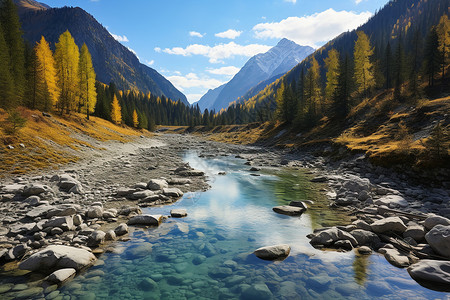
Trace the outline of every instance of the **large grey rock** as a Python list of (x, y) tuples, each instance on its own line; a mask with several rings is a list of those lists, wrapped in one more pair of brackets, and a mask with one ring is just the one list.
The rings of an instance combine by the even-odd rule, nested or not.
[(357, 246), (358, 244), (357, 240), (349, 233), (339, 229), (335, 227), (332, 228), (323, 230), (313, 237), (310, 242), (313, 245), (320, 245), (329, 246), (339, 240), (349, 240), (351, 243), (353, 247)]
[(407, 227), (407, 228), (403, 234), (404, 239), (405, 238), (409, 237), (413, 239), (417, 242), (418, 242), (422, 241), (425, 237), (426, 232), (423, 226), (417, 225), (419, 224), (415, 224)]
[(350, 233), (356, 240), (359, 246), (367, 245), (365, 246), (375, 245), (380, 242), (380, 238), (374, 233), (370, 231), (359, 229), (357, 229), (350, 232)]
[(55, 208), (47, 212), (46, 217), (49, 218), (56, 216), (71, 216), (76, 214), (77, 212), (77, 207), (74, 205), (62, 205), (62, 206)]
[(382, 248), (380, 252), (384, 253), (384, 255), (387, 261), (393, 265), (400, 268), (408, 267), (410, 264), (408, 257), (408, 256), (400, 252), (396, 249), (388, 249)]
[(378, 220), (371, 224), (371, 226), (372, 230), (376, 233), (383, 233), (391, 231), (399, 233), (403, 233), (406, 229), (407, 228), (402, 220), (398, 217), (390, 217), (379, 220)]
[(144, 190), (142, 191), (138, 191), (133, 193), (128, 196), (129, 199), (131, 199), (135, 200), (147, 198), (155, 195), (155, 193), (153, 191), (149, 190)]
[(438, 254), (445, 257), (450, 258), (450, 225), (445, 226), (443, 225), (436, 225), (425, 235), (425, 239), (434, 251)]
[(50, 205), (41, 205), (27, 212), (26, 215), (27, 217), (34, 218), (45, 216), (46, 216), (48, 212), (54, 209), (55, 209), (55, 207)]
[(450, 225), (450, 220), (444, 217), (436, 215), (428, 216), (424, 223), (425, 228), (427, 231), (431, 230), (434, 226), (439, 225)]
[(105, 241), (106, 233), (100, 230), (95, 230), (97, 231), (92, 232), (90, 236), (88, 237), (87, 244), (90, 247), (95, 247), (101, 244)]
[(179, 197), (183, 196), (183, 192), (180, 189), (176, 188), (164, 188), (163, 190), (163, 194), (167, 196), (174, 197)]
[(402, 196), (398, 195), (388, 195), (375, 200), (374, 199), (374, 204), (377, 205), (384, 205), (390, 207), (390, 208), (401, 207), (403, 208), (408, 206), (408, 203)]
[(23, 190), (22, 195), (26, 197), (35, 195), (39, 195), (46, 192), (53, 192), (53, 190), (48, 186), (40, 184), (38, 184), (32, 183), (34, 184), (29, 184), (24, 187)]
[(171, 216), (175, 218), (179, 218), (186, 217), (187, 215), (187, 211), (184, 209), (172, 209), (170, 212)]
[(291, 249), (289, 245), (285, 244), (282, 244), (278, 245), (263, 247), (259, 248), (253, 252), (259, 258), (266, 260), (271, 260), (282, 259), (286, 258), (289, 254)]
[(420, 261), (412, 265), (407, 269), (409, 274), (414, 280), (419, 281), (425, 281), (437, 283), (446, 285), (448, 288), (450, 285), (450, 261), (426, 260), (420, 260)]
[(16, 223), (10, 226), (8, 235), (13, 236), (15, 236), (19, 234), (24, 234), (34, 230), (34, 229), (37, 224), (38, 223)]
[(87, 212), (87, 217), (91, 219), (96, 218), (102, 218), (103, 214), (103, 208), (99, 206), (92, 206)]
[(76, 272), (77, 271), (73, 268), (64, 268), (66, 269), (61, 269), (54, 272), (48, 276), (46, 280), (52, 283), (57, 284), (61, 284), (67, 281), (75, 276)]
[(21, 270), (38, 271), (42, 271), (44, 272), (53, 269), (71, 268), (78, 270), (91, 265), (96, 259), (92, 253), (83, 249), (61, 245), (52, 245), (34, 254), (18, 265)]
[(147, 225), (156, 226), (160, 225), (163, 219), (163, 216), (161, 215), (139, 215), (131, 218), (127, 223), (129, 225)]
[(344, 181), (343, 187), (348, 191), (359, 193), (364, 190), (369, 191), (370, 189), (370, 183), (368, 179), (363, 179), (356, 176), (352, 176), (351, 178), (352, 179), (345, 182)]
[(22, 193), (23, 190), (25, 186), (24, 184), (19, 184), (15, 183), (15, 184), (6, 185), (1, 189), (4, 194), (17, 194)]
[(305, 208), (287, 205), (282, 205), (284, 206), (279, 206), (273, 207), (273, 211), (277, 213), (292, 216), (297, 216), (302, 214), (302, 213), (307, 210)]
[(166, 180), (160, 179), (151, 179), (147, 184), (147, 189), (152, 190), (161, 190), (165, 188), (168, 188), (168, 184)]
[(52, 227), (58, 227), (66, 231), (75, 229), (74, 228), (73, 219), (71, 216), (65, 216), (61, 217), (55, 217), (51, 219), (43, 224), (43, 228)]
[(76, 186), (75, 190), (82, 190), (82, 186), (80, 182), (69, 174), (63, 174), (58, 176), (57, 175), (58, 179), (57, 187), (58, 185), (60, 189), (66, 191), (66, 192), (70, 192)]
[(122, 222), (119, 226), (114, 229), (114, 231), (117, 236), (120, 236), (124, 235), (128, 233), (128, 228), (127, 224), (123, 223)]

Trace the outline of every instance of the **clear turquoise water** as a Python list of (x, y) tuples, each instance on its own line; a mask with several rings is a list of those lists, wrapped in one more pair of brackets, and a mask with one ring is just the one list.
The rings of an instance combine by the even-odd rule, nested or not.
[[(311, 247), (306, 237), (315, 227), (343, 222), (342, 217), (329, 210), (301, 172), (294, 171), (269, 174), (265, 173), (258, 177), (251, 176), (242, 160), (228, 157), (216, 159), (201, 159), (194, 153), (184, 155), (192, 167), (206, 171), (209, 176), (211, 189), (206, 192), (186, 194), (180, 201), (170, 206), (146, 209), (145, 213), (169, 215), (172, 208), (186, 208), (189, 216), (181, 219), (169, 219), (158, 228), (138, 229), (132, 234), (130, 241), (116, 243), (114, 252), (102, 255), (98, 264), (60, 289), (60, 296), (69, 299), (272, 299), (450, 299), (448, 294), (433, 291), (422, 287), (410, 278), (406, 270), (397, 268), (387, 263), (383, 256), (376, 254), (360, 258), (353, 253), (323, 252)], [(287, 242), (292, 248), (290, 256), (284, 261), (273, 262), (263, 261), (249, 254), (259, 247)], [(289, 217), (274, 213), (271, 207), (300, 199), (310, 199), (318, 201), (302, 217)], [(228, 172), (225, 176), (215, 175), (220, 171)]]

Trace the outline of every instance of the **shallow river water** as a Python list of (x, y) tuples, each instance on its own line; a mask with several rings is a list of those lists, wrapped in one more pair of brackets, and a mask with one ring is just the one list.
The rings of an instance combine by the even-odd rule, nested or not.
[[(186, 208), (189, 216), (181, 219), (169, 219), (157, 228), (140, 229), (131, 234), (130, 242), (117, 242), (114, 253), (103, 254), (96, 265), (59, 290), (63, 299), (289, 299), (449, 299), (449, 294), (432, 291), (422, 287), (410, 278), (406, 270), (393, 267), (380, 255), (358, 256), (353, 252), (320, 251), (313, 248), (306, 237), (314, 228), (345, 223), (345, 217), (329, 210), (325, 198), (317, 192), (317, 186), (311, 186), (306, 175), (300, 171), (281, 171), (265, 172), (258, 176), (252, 176), (244, 160), (228, 157), (208, 159), (199, 157), (193, 152), (185, 153), (185, 159), (193, 167), (207, 172), (211, 189), (201, 193), (190, 193), (171, 206), (145, 209), (145, 213), (169, 215), (172, 208)], [(257, 248), (282, 243), (290, 244), (292, 250), (290, 256), (283, 261), (270, 262), (261, 260), (250, 254)], [(303, 199), (310, 199), (316, 202), (301, 217), (290, 217), (274, 213), (271, 207)], [(223, 170), (227, 175), (216, 175)]]

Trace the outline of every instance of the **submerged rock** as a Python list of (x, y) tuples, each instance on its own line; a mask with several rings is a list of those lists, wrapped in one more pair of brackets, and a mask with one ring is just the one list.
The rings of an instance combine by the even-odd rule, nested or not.
[(186, 217), (187, 215), (187, 211), (184, 209), (172, 209), (170, 212), (171, 216), (175, 218), (179, 218)]
[(61, 245), (52, 245), (34, 254), (21, 263), (20, 262), (19, 268), (23, 270), (36, 271), (47, 271), (56, 268), (56, 269), (67, 268), (72, 268), (79, 270), (92, 264), (96, 259), (92, 253), (83, 249)]
[(277, 213), (292, 216), (297, 216), (302, 214), (306, 209), (301, 207), (289, 206), (290, 205), (286, 205), (282, 206), (279, 206), (273, 207), (273, 211)]
[(284, 259), (285, 258), (290, 254), (290, 250), (291, 250), (290, 246), (286, 244), (282, 244), (278, 245), (263, 247), (259, 248), (253, 252), (259, 258), (266, 260)]

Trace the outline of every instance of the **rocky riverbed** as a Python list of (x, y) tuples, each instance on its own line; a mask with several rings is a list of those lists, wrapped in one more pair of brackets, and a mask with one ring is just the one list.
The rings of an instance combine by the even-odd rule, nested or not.
[[(410, 267), (413, 278), (450, 284), (449, 257), (449, 234), (450, 196), (446, 189), (411, 186), (405, 178), (386, 169), (372, 166), (362, 157), (356, 156), (347, 161), (335, 162), (308, 154), (290, 153), (286, 151), (216, 143), (185, 135), (164, 135), (151, 138), (144, 138), (128, 144), (113, 143), (104, 146), (109, 150), (86, 153), (85, 158), (78, 163), (44, 175), (7, 178), (0, 183), (0, 219), (3, 223), (0, 232), (0, 260), (9, 269), (19, 268), (45, 274), (29, 286), (19, 287), (11, 285), (0, 287), (0, 294), (25, 298), (52, 294), (57, 286), (69, 280), (79, 272), (95, 263), (95, 256), (109, 250), (108, 246), (112, 241), (128, 239), (127, 234), (136, 225), (152, 226), (160, 224), (167, 216), (150, 216), (142, 215), (141, 207), (171, 204), (187, 192), (207, 190), (207, 179), (201, 171), (195, 170), (183, 163), (180, 153), (187, 150), (197, 150), (200, 156), (210, 157), (232, 155), (245, 159), (255, 176), (263, 168), (308, 168), (314, 177), (313, 181), (323, 183), (323, 190), (330, 199), (330, 204), (346, 211), (354, 216), (355, 222), (335, 228), (325, 228), (317, 230), (311, 236), (313, 246), (323, 248), (336, 248), (347, 251), (357, 247), (359, 252), (380, 251), (393, 264), (400, 267)], [(420, 264), (415, 263), (424, 258), (435, 260), (422, 260)]]

